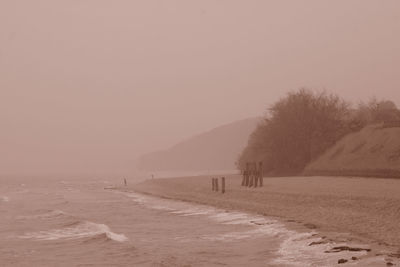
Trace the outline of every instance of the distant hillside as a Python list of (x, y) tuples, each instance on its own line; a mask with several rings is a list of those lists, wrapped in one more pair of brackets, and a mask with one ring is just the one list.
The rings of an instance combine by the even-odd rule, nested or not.
[(400, 129), (399, 125), (387, 123), (385, 128), (383, 124), (377, 125), (371, 125), (366, 127), (359, 132), (353, 133), (346, 136), (335, 144), (332, 148), (328, 149), (323, 155), (306, 167), (305, 174), (326, 175), (346, 175), (365, 176), (388, 177), (400, 177)]
[(261, 118), (249, 118), (218, 127), (208, 132), (203, 133), (177, 144), (169, 149), (148, 154), (141, 157), (139, 161), (139, 168), (145, 170), (160, 170), (164, 171), (177, 170), (231, 170), (235, 169), (235, 163), (240, 153), (247, 143), (249, 135), (253, 132)]

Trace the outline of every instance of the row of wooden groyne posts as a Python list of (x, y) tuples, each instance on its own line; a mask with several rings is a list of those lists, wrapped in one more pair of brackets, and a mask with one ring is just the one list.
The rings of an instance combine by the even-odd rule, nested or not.
[[(258, 162), (258, 167), (256, 162), (252, 162), (250, 163), (246, 163), (246, 169), (242, 171), (242, 175), (243, 177), (242, 181), (241, 186), (252, 187), (256, 188), (258, 187), (262, 187), (263, 185), (263, 166), (262, 162)], [(212, 178), (212, 191), (219, 192), (219, 179), (217, 178)], [(225, 181), (225, 177), (221, 177), (221, 193), (224, 194), (225, 192), (225, 187), (226, 183)]]

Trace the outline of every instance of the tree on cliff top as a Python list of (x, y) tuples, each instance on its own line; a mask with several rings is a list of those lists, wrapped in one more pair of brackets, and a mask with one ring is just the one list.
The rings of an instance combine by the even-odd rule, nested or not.
[(265, 167), (265, 171), (277, 174), (292, 174), (301, 172), (308, 163), (318, 156), (339, 139), (350, 131), (349, 115), (349, 104), (337, 96), (323, 92), (318, 93), (306, 89), (302, 89), (290, 93), (284, 98), (275, 103), (270, 109), (263, 123), (259, 125), (250, 138), (247, 146), (239, 157), (238, 165), (242, 170), (247, 161), (263, 161)]

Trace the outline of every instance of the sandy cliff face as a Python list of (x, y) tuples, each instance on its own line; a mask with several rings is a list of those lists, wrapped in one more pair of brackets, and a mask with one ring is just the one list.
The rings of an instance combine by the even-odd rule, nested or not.
[(243, 149), (247, 143), (249, 136), (254, 130), (261, 118), (251, 118), (218, 127), (210, 131), (200, 134), (178, 144), (164, 151), (160, 151), (145, 155), (139, 160), (139, 168), (146, 170), (161, 170), (165, 171), (176, 170), (230, 170), (235, 169), (235, 163), (239, 154)]
[(355, 175), (378, 176), (386, 177), (387, 176), (400, 176), (400, 127), (393, 127), (394, 125), (387, 127), (382, 124), (368, 126), (358, 132), (350, 134), (341, 139), (332, 147), (316, 160), (306, 167), (305, 172), (309, 174), (332, 174)]

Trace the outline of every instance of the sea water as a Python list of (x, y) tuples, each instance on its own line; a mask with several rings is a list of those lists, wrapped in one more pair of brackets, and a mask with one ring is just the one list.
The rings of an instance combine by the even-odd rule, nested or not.
[[(321, 241), (314, 231), (302, 232), (288, 229), (285, 224), (276, 219), (244, 212), (223, 210), (213, 207), (131, 193), (107, 189), (117, 182), (112, 179), (82, 178), (76, 179), (40, 178), (10, 178), (2, 177), (0, 181), (0, 266), (240, 266), (336, 266), (338, 258), (352, 256), (347, 252), (329, 254), (324, 252), (339, 244), (327, 244), (309, 247), (309, 243)], [(383, 258), (375, 257), (367, 260), (347, 263), (352, 266), (385, 266)], [(353, 255), (362, 256), (367, 252), (353, 252)]]

